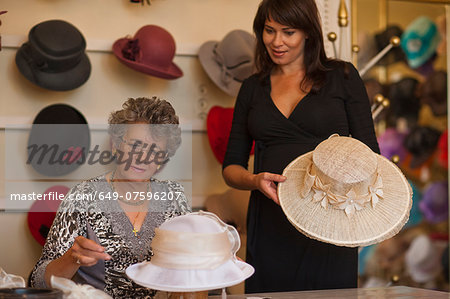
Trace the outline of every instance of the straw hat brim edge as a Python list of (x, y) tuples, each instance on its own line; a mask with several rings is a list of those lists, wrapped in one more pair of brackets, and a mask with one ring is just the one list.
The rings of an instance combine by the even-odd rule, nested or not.
[[(401, 179), (409, 195), (408, 198), (408, 206), (393, 227), (383, 234), (367, 239), (346, 241), (331, 239), (324, 237), (306, 229), (300, 225), (292, 216), (291, 211), (286, 207), (283, 196), (281, 195), (281, 191), (285, 182), (280, 183), (278, 186), (277, 192), (283, 212), (284, 212), (289, 222), (299, 231), (308, 237), (316, 240), (340, 246), (351, 247), (366, 246), (378, 243), (394, 236), (399, 232), (409, 219), (409, 215), (412, 205), (412, 189), (406, 178), (399, 168), (393, 163), (381, 155), (376, 154), (379, 162), (380, 162), (385, 166), (389, 167), (389, 171), (396, 173)], [(313, 153), (312, 151), (295, 158), (284, 170), (282, 175), (285, 176), (290, 169), (301, 161), (311, 157)]]

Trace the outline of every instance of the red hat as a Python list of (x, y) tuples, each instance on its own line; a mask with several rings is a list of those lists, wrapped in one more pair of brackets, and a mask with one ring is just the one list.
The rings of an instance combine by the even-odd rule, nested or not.
[(60, 196), (64, 195), (64, 197), (69, 190), (68, 186), (56, 185), (45, 190), (43, 194), (48, 196), (42, 196), (43, 200), (38, 200), (33, 203), (28, 213), (27, 217), (29, 230), (36, 241), (43, 246), (47, 237), (50, 228), (56, 215), (56, 212), (61, 202)]
[(172, 62), (175, 54), (175, 41), (171, 34), (161, 27), (154, 25), (147, 25), (140, 28), (136, 33), (133, 39), (129, 38), (121, 38), (114, 42), (113, 47), (113, 53), (120, 61), (129, 67), (143, 73), (165, 79), (175, 79), (180, 77), (184, 74), (179, 67)]
[(438, 155), (437, 159), (440, 166), (446, 169), (448, 169), (448, 129), (441, 134), (441, 135), (438, 142)]
[[(220, 163), (223, 164), (224, 159), (227, 147), (229, 137), (231, 130), (234, 108), (226, 108), (217, 106), (213, 106), (210, 110), (207, 117), (207, 131), (209, 142), (215, 156)], [(250, 154), (254, 154), (254, 148), (253, 146)]]

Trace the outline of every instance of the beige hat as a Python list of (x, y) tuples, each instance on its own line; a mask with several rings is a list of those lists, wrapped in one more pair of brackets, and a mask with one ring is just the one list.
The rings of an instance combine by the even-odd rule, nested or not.
[(382, 156), (375, 153), (363, 143), (353, 138), (339, 136), (335, 134), (321, 143), (312, 151), (298, 157), (285, 168), (283, 175), (287, 177), (286, 181), (278, 185), (278, 194), (281, 206), (289, 221), (301, 232), (311, 238), (340, 246), (354, 247), (365, 246), (380, 242), (393, 236), (399, 232), (408, 219), (412, 203), (412, 190), (406, 178), (395, 164)]

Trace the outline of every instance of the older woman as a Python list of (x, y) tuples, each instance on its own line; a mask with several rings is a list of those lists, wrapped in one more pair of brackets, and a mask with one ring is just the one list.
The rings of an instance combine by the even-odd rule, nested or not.
[(112, 142), (112, 152), (116, 162), (114, 170), (78, 184), (70, 190), (61, 204), (44, 246), (42, 254), (31, 275), (31, 284), (35, 287), (48, 287), (52, 275), (68, 278), (80, 283), (86, 283), (103, 290), (116, 298), (132, 298), (153, 296), (156, 292), (137, 285), (128, 279), (124, 272), (129, 265), (146, 260), (150, 260), (152, 255), (151, 244), (155, 228), (170, 218), (190, 211), (182, 186), (175, 181), (160, 181), (153, 178), (174, 154), (181, 142), (181, 132), (178, 118), (172, 106), (164, 100), (154, 98), (130, 98), (123, 105), (123, 109), (112, 113), (109, 119), (109, 131)]

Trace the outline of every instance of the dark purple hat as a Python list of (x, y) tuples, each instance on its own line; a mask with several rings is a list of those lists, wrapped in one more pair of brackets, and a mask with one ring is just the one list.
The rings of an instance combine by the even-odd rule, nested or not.
[(448, 181), (442, 181), (440, 182), (434, 182), (431, 184), (424, 190), (422, 199), (419, 204), (419, 207), (422, 212), (427, 220), (432, 223), (437, 223), (446, 220), (448, 217)]
[(377, 138), (379, 144), (380, 150), (380, 154), (386, 158), (391, 159), (396, 154), (399, 158), (399, 164), (403, 161), (406, 155), (406, 150), (403, 145), (404, 140), (407, 133), (402, 133), (393, 128), (388, 128), (381, 134)]
[(68, 22), (60, 20), (50, 20), (35, 25), (30, 31), (28, 36), (29, 40), (20, 47), (16, 54), (16, 64), (19, 70), (28, 80), (37, 85), (44, 88), (57, 91), (65, 91), (74, 89), (80, 86), (88, 80), (91, 70), (91, 64), (85, 52), (86, 46), (85, 39), (78, 29)]

